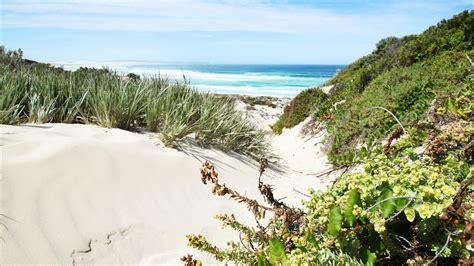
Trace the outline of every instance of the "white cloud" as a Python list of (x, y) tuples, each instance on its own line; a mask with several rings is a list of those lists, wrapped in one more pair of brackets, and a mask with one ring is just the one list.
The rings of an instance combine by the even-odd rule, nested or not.
[(3, 27), (47, 27), (73, 29), (122, 30), (132, 30), (166, 32), (189, 31), (241, 31), (291, 33), (318, 33), (322, 34), (336, 30), (342, 34), (381, 33), (397, 29), (401, 33), (413, 23), (413, 18), (398, 14), (376, 14), (369, 15), (337, 14), (328, 10), (287, 5), (282, 0), (275, 4), (268, 4), (264, 1), (249, 0), (241, 1), (228, 0), (223, 2), (208, 2), (201, 0), (139, 0), (135, 1), (119, 0), (75, 0), (53, 1), (12, 1), (4, 0), (1, 8), (3, 20)]
[(427, 1), (413, 0), (402, 0), (391, 3), (386, 7), (393, 10), (406, 11), (411, 11), (422, 10), (434, 12), (438, 12), (448, 10), (457, 7), (461, 6), (467, 9), (472, 9), (474, 6), (474, 0), (454, 0), (450, 1), (436, 0)]
[(443, 18), (434, 11), (444, 10), (444, 14), (455, 5), (467, 5), (462, 1), (474, 1), (470, 0), (453, 1), (448, 4), (437, 0), (426, 2), (404, 0), (382, 6), (376, 10), (356, 11), (359, 13), (337, 12), (315, 7), (289, 5), (286, 0), (129, 0), (51, 0), (47, 1), (35, 0), (0, 0), (0, 14), (2, 27), (9, 28), (21, 27), (32, 28), (51, 28), (96, 30), (166, 32), (185, 32), (192, 31), (225, 32), (233, 31), (302, 34), (309, 34), (321, 36), (336, 34), (340, 36), (352, 35), (382, 38), (389, 35), (402, 35), (415, 33)]

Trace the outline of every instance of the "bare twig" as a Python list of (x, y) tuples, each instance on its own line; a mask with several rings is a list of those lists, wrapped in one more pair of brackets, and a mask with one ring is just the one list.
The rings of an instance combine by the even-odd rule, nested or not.
[(19, 223), (20, 222), (4, 214), (0, 214), (0, 216), (12, 221)]
[(474, 182), (474, 175), (467, 178), (461, 183), (461, 184), (459, 189), (454, 198), (452, 206), (456, 209), (458, 209), (460, 208), (465, 197), (468, 191), (469, 186)]
[[(405, 250), (410, 250), (414, 248), (410, 241), (409, 241), (405, 238), (402, 236), (398, 235), (394, 235), (397, 240), (402, 245)], [(407, 243), (409, 245), (409, 249), (404, 243), (403, 245), (403, 242)]]
[(319, 172), (306, 174), (308, 175), (315, 176), (316, 178), (324, 176), (324, 175), (328, 175), (335, 171), (342, 169), (344, 167), (335, 167), (337, 168), (332, 167), (327, 169), (326, 169)]
[(389, 218), (388, 217), (387, 221), (391, 221), (405, 210), (411, 203), (415, 198), (417, 194), (417, 191), (416, 191), (413, 196), (411, 196), (409, 201), (395, 214)]
[(269, 237), (266, 232), (268, 228), (270, 225), (270, 223), (268, 223), (266, 227), (263, 227), (258, 219), (254, 216), (257, 226), (257, 227), (259, 230), (257, 233), (257, 234), (260, 239), (262, 243), (266, 243), (267, 242)]
[[(299, 211), (288, 206), (284, 203), (275, 199), (273, 193), (272, 187), (259, 181), (258, 187), (260, 192), (264, 197), (265, 201), (269, 203), (272, 207), (261, 205), (258, 201), (239, 194), (238, 192), (219, 183), (218, 174), (213, 164), (206, 160), (201, 169), (201, 179), (204, 185), (210, 182), (214, 184), (212, 191), (213, 194), (220, 196), (229, 195), (231, 199), (247, 205), (248, 210), (252, 212), (256, 218), (260, 219), (264, 218), (267, 211), (271, 211), (278, 217), (283, 217), (286, 223), (292, 224), (297, 223), (301, 220), (303, 214)], [(261, 159), (260, 176), (262, 175), (267, 164), (266, 159)]]
[(398, 119), (392, 112), (387, 109), (383, 107), (377, 106), (373, 107), (368, 109), (370, 110), (377, 109), (381, 109), (387, 112), (392, 116), (402, 129), (405, 135), (407, 132), (401, 123)]
[(452, 233), (448, 231), (448, 236), (444, 245), (443, 246), (431, 260), (426, 264), (424, 265), (431, 265), (435, 260), (436, 262), (436, 260), (446, 248), (448, 244), (451, 239), (451, 237)]
[(333, 104), (334, 111), (335, 110), (337, 110), (337, 106), (346, 102), (346, 100), (342, 100), (342, 101), (337, 102)]
[(466, 58), (467, 58), (471, 65), (471, 67), (474, 67), (474, 63), (469, 56), (469, 55), (466, 54)]
[(280, 198), (277, 199), (277, 201), (281, 201), (287, 198), (287, 196)]
[(307, 194), (295, 189), (292, 190), (304, 196), (311, 198), (312, 197), (308, 194)]
[(241, 244), (247, 251), (251, 253), (255, 253), (255, 250), (251, 250), (251, 248), (247, 247), (244, 243), (242, 239), (242, 232), (239, 232), (239, 239)]
[(412, 199), (415, 198), (416, 192), (414, 195), (410, 196), (395, 196), (388, 198), (382, 200), (376, 203), (365, 210), (366, 212), (371, 210), (372, 209), (385, 202), (391, 200), (395, 199), (408, 198)]

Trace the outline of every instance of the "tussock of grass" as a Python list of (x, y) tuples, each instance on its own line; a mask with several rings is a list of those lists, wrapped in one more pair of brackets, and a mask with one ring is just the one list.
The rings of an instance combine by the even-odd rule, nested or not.
[(228, 98), (197, 92), (186, 81), (178, 82), (160, 77), (141, 79), (124, 79), (105, 69), (98, 70), (85, 68), (72, 72), (44, 64), (28, 63), (16, 54), (0, 54), (0, 123), (5, 124), (62, 122), (60, 123), (93, 123), (101, 126), (133, 130), (141, 128), (160, 133), (164, 144), (172, 146), (189, 134), (194, 134), (199, 144), (214, 145), (227, 150), (232, 150), (256, 157), (262, 156), (266, 152), (265, 135), (252, 124), (244, 119), (241, 113), (235, 110), (233, 101)]
[(111, 127), (129, 130), (140, 125), (145, 107), (144, 102), (146, 95), (146, 84), (129, 82), (106, 76), (98, 80), (98, 86), (92, 87), (87, 98), (88, 111), (90, 112), (88, 116), (91, 120), (93, 122), (105, 127)]

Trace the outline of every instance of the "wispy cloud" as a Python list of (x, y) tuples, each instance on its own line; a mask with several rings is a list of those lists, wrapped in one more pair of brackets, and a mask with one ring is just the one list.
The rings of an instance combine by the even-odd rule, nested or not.
[(294, 33), (323, 33), (336, 30), (342, 34), (346, 33), (359, 34), (369, 31), (375, 33), (395, 29), (402, 31), (413, 23), (415, 18), (406, 16), (402, 13), (394, 14), (392, 9), (401, 8), (396, 6), (380, 14), (340, 14), (327, 9), (321, 9), (316, 6), (310, 6), (292, 5), (284, 1), (247, 0), (241, 1), (228, 0), (219, 2), (214, 2), (199, 0), (139, 0), (135, 1), (119, 0), (75, 0), (53, 1), (14, 1), (4, 0), (1, 6), (3, 21), (3, 27), (41, 27), (75, 29), (106, 30), (129, 30), (163, 32), (192, 31), (242, 31), (265, 32)]
[(371, 51), (378, 40), (385, 37), (418, 33), (444, 18), (448, 18), (464, 9), (473, 9), (473, 0), (260, 0), (0, 0), (0, 43), (12, 49), (23, 48), (28, 58), (39, 60), (81, 60), (154, 59), (164, 61), (190, 61), (232, 63), (347, 63)]

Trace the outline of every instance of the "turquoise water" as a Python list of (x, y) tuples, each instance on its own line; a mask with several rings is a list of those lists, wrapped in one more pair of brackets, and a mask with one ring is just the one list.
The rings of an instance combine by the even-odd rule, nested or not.
[(201, 91), (210, 92), (232, 94), (263, 95), (281, 97), (293, 97), (306, 88), (316, 87), (322, 84), (330, 78), (339, 70), (345, 67), (344, 65), (228, 65), (206, 64), (169, 65), (161, 64), (135, 64), (133, 65), (123, 65), (112, 67), (111, 68), (119, 73), (124, 74), (131, 72), (145, 76), (151, 76), (158, 75), (167, 76), (173, 79), (182, 80), (184, 75), (189, 80), (190, 84)]

